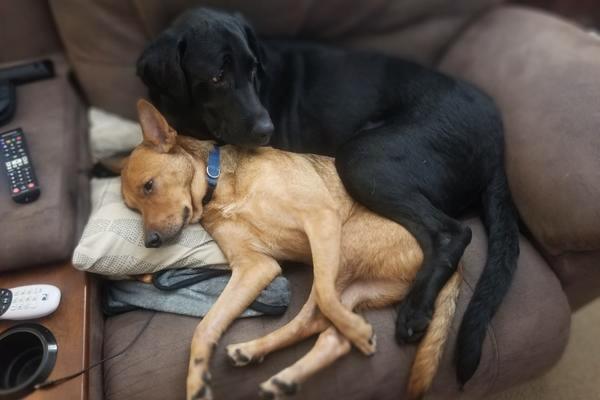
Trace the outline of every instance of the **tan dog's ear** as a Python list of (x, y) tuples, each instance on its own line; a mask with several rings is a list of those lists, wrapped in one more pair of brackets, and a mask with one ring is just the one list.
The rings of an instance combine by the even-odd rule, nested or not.
[(169, 152), (176, 142), (176, 132), (168, 124), (166, 120), (160, 112), (150, 103), (144, 99), (140, 99), (137, 103), (138, 116), (143, 133), (144, 141), (145, 142), (154, 146), (161, 152), (165, 153)]

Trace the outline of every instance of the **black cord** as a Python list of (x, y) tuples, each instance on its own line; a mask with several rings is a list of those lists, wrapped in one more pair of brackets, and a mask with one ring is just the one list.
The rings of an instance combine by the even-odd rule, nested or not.
[(101, 360), (75, 373), (54, 380), (48, 381), (43, 382), (35, 385), (33, 389), (47, 389), (63, 383), (72, 379), (80, 375), (105, 362), (115, 358), (123, 354), (133, 346), (145, 331), (156, 314), (155, 311), (147, 320), (144, 325), (141, 329), (133, 339), (127, 346), (117, 353)]

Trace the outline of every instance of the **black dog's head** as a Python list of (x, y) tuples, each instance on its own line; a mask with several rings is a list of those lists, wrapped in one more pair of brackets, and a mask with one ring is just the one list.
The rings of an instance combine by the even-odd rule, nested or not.
[(151, 99), (177, 130), (199, 137), (209, 134), (225, 142), (247, 146), (256, 146), (268, 144), (274, 129), (269, 115), (259, 98), (261, 81), (264, 77), (263, 55), (254, 33), (243, 17), (208, 9), (203, 8), (187, 11), (145, 48), (137, 63), (137, 73), (149, 89)]

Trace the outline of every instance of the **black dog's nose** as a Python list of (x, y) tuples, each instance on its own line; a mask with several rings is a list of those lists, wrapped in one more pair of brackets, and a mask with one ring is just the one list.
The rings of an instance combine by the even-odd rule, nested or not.
[(261, 145), (265, 145), (269, 142), (272, 135), (274, 131), (274, 127), (272, 122), (269, 116), (265, 115), (256, 120), (251, 132), (251, 136)]
[(161, 236), (160, 236), (158, 232), (153, 231), (146, 234), (145, 247), (150, 248), (157, 248), (161, 246), (162, 242)]

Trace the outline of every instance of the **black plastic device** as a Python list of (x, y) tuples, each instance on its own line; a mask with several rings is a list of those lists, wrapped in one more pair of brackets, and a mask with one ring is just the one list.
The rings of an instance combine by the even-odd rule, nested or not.
[(16, 325), (0, 334), (0, 400), (12, 400), (21, 399), (33, 391), (36, 384), (43, 382), (50, 374), (56, 362), (58, 347), (55, 337), (48, 329), (41, 325), (33, 323), (25, 323)]
[(23, 84), (38, 80), (51, 78), (54, 77), (54, 68), (51, 60), (42, 60), (34, 62), (5, 68), (0, 68), (0, 126), (4, 125), (12, 119), (16, 109), (16, 94), (15, 85)]

